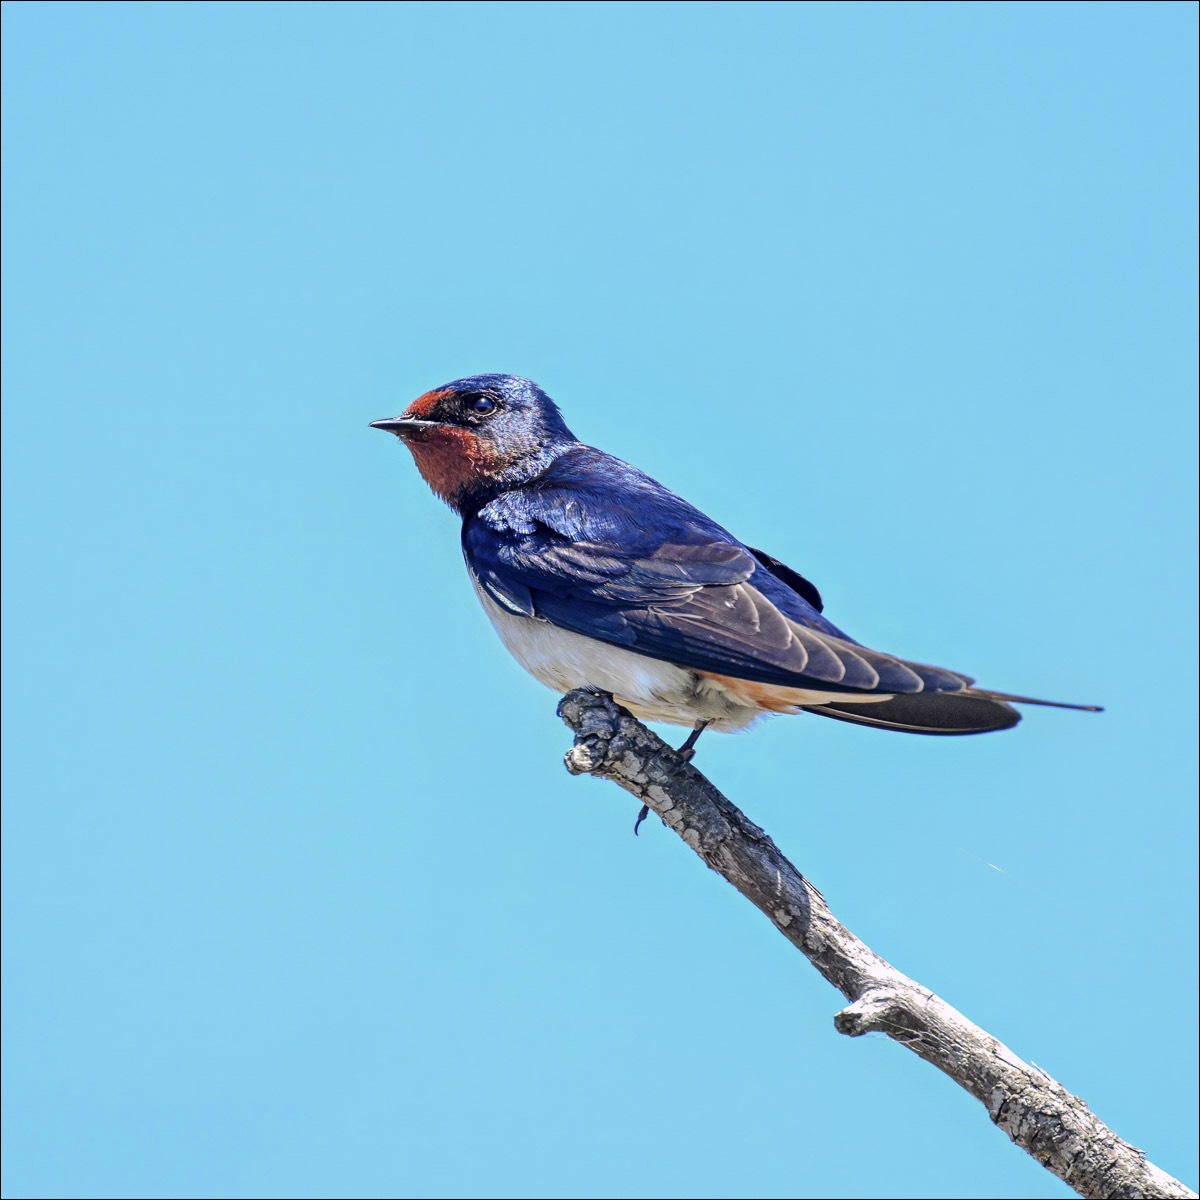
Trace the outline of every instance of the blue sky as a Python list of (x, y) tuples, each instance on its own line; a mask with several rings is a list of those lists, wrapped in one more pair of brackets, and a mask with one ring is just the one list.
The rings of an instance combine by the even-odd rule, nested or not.
[(606, 4), (8, 4), (4, 5), (5, 1194), (16, 1197), (1057, 1197), (1071, 1194), (993, 1129), (978, 1104), (898, 1046), (834, 1033), (838, 997), (756, 912), (655, 822), (631, 837), (636, 805), (610, 785), (567, 777), (554, 696), (523, 674), (493, 637), (463, 575), (454, 517), (427, 492), (403, 449), (366, 428), (433, 385), (480, 370), (527, 374), (551, 391), (579, 436), (634, 462), (816, 581), (836, 622), (871, 645), (973, 673), (990, 686), (1107, 705), (1102, 717), (1031, 709), (1018, 730), (970, 740), (911, 739), (800, 717), (701, 742), (698, 765), (777, 840), (867, 943), (1055, 1076), (1166, 1170), (1195, 1183), (1195, 4)]

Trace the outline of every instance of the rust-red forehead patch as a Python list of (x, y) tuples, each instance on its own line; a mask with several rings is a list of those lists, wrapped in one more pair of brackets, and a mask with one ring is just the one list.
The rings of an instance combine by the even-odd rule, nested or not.
[(403, 415), (407, 417), (418, 419), (425, 419), (432, 414), (439, 401), (451, 395), (451, 389), (439, 389), (425, 393), (412, 402)]

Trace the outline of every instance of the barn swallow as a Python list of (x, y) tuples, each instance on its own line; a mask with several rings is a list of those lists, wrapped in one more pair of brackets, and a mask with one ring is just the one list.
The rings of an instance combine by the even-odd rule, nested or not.
[(966, 735), (1011, 728), (1021, 719), (1013, 703), (1099, 711), (1095, 706), (1064, 704), (980, 688), (965, 674), (900, 658), (860, 644), (825, 618), (818, 588), (778, 559), (742, 542), (709, 517), (635, 467), (577, 440), (546, 393), (529, 379), (487, 373), (455, 381), (421, 395), (400, 416), (370, 423), (402, 440), (430, 488), (462, 517), (462, 549), (475, 591), (505, 646), (529, 673), (559, 693), (583, 687), (606, 692), (638, 718), (692, 727), (687, 752), (702, 729), (739, 730), (765, 714), (806, 712), (880, 729), (936, 735)]

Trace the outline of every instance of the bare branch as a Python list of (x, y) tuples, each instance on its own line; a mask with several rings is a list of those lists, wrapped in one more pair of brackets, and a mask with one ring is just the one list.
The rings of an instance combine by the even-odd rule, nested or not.
[(569, 772), (609, 778), (648, 806), (708, 864), (760, 909), (850, 1003), (834, 1017), (835, 1027), (847, 1036), (883, 1032), (938, 1068), (985, 1105), (992, 1119), (1014, 1142), (1085, 1198), (1196, 1197), (1195, 1193), (1151, 1163), (1093, 1115), (1084, 1103), (1039, 1069), (1027, 1063), (961, 1013), (878, 956), (834, 917), (821, 895), (781, 853), (770, 838), (673, 749), (606, 696), (576, 690), (563, 697), (558, 713), (575, 734), (575, 743), (564, 759)]

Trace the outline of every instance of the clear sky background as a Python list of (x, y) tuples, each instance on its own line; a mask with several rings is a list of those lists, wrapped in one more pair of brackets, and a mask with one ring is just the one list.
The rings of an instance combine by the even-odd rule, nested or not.
[(1052, 1074), (1164, 1168), (1196, 1184), (1194, 496), (1196, 16), (1195, 4), (8, 4), (4, 6), (6, 1195), (16, 1197), (1057, 1197), (1071, 1194), (996, 1131), (977, 1102), (886, 1038), (847, 1041), (831, 1025), (841, 1000), (760, 916), (654, 820), (633, 839), (634, 802), (610, 785), (567, 777), (554, 696), (523, 674), (495, 639), (464, 578), (454, 517), (427, 492), (402, 447), (366, 427), (444, 380), (487, 370), (530, 375), (556, 396), (577, 435), (634, 462), (818, 582), (832, 618), (867, 643), (976, 674), (990, 686), (1109, 706), (1102, 716), (1030, 709), (1018, 730), (965, 740), (909, 738), (800, 717), (700, 743), (698, 765), (777, 840), (871, 946)]

